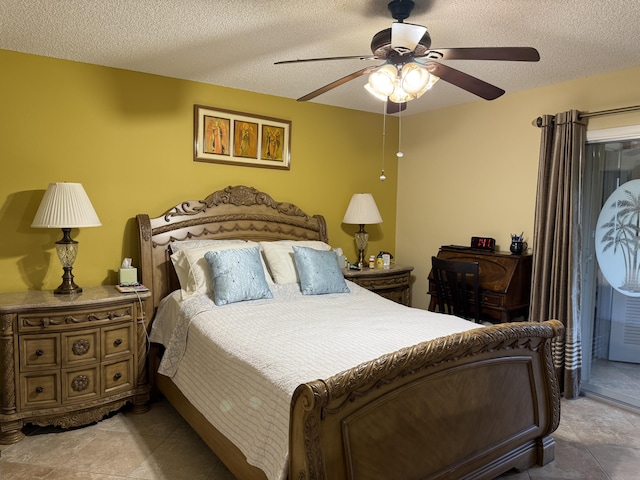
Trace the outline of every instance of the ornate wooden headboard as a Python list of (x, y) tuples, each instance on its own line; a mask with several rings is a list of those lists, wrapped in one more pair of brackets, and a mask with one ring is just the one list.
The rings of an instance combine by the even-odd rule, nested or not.
[(182, 202), (168, 210), (160, 216), (151, 219), (148, 214), (139, 214), (136, 218), (138, 227), (140, 256), (141, 282), (151, 289), (153, 302), (147, 302), (146, 318), (150, 321), (161, 299), (179, 286), (173, 266), (170, 259), (170, 244), (174, 241), (193, 239), (239, 239), (261, 241), (288, 239), (297, 240), (319, 240), (328, 242), (325, 218), (320, 215), (308, 215), (294, 204), (276, 201), (269, 195), (254, 188), (240, 185), (227, 187), (211, 194), (203, 200), (190, 200)]

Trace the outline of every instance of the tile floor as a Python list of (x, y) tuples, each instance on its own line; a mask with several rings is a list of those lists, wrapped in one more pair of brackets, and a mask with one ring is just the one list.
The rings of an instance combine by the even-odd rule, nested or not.
[(640, 408), (640, 364), (623, 362), (611, 361), (604, 359), (594, 359), (591, 364), (591, 378), (587, 381), (582, 383), (582, 389), (597, 395), (608, 397), (632, 406)]
[[(234, 478), (165, 400), (153, 404), (149, 412), (138, 416), (124, 411), (91, 426), (62, 432), (49, 428), (34, 428), (22, 442), (8, 446), (0, 446), (0, 480), (112, 480), (123, 479), (156, 480), (234, 480)], [(636, 480), (640, 478), (640, 412), (616, 407), (588, 397), (582, 397), (576, 400), (562, 400), (561, 425), (554, 435), (556, 442), (556, 459), (548, 465), (523, 472), (510, 472), (499, 478), (509, 480), (566, 479), (613, 480)]]

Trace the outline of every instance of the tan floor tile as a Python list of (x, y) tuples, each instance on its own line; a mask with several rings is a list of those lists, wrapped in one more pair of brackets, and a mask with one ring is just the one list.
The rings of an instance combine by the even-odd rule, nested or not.
[(22, 441), (12, 445), (2, 451), (2, 460), (14, 462), (27, 463), (44, 466), (53, 467), (63, 466), (74, 456), (79, 449), (95, 438), (98, 432), (90, 426), (89, 427), (70, 430), (57, 433), (35, 434), (27, 437)]
[(105, 474), (86, 472), (78, 472), (66, 469), (54, 469), (46, 478), (46, 480), (124, 480), (127, 478), (123, 476), (103, 475)]
[(97, 429), (108, 431), (129, 432), (134, 434), (160, 436), (165, 437), (169, 435), (179, 426), (184, 424), (184, 421), (170, 404), (165, 400), (151, 404), (150, 410), (144, 413), (140, 414), (131, 413), (131, 410), (126, 410), (112, 417), (99, 422), (96, 426)]
[(226, 467), (220, 462), (218, 465), (206, 480), (237, 480)]
[(612, 480), (637, 480), (640, 476), (640, 449), (631, 448), (620, 446), (615, 446), (604, 445), (590, 447), (590, 451), (604, 470)]
[(176, 479), (207, 480), (220, 463), (218, 459), (190, 427), (184, 425), (179, 428), (168, 438), (137, 468), (129, 474), (132, 478), (149, 480), (172, 480)]
[(0, 462), (0, 479), (5, 480), (36, 480), (43, 479), (52, 472), (52, 468), (22, 463), (17, 463), (9, 462), (3, 459)]
[(164, 439), (160, 437), (131, 434), (124, 434), (120, 432), (102, 431), (98, 430), (95, 438), (76, 451), (66, 467), (78, 471), (82, 471), (114, 475), (126, 476), (141, 465), (145, 460), (160, 444)]

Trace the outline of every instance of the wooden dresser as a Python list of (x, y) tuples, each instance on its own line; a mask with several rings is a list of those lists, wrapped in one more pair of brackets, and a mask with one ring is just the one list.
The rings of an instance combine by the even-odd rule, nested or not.
[(149, 292), (134, 294), (121, 294), (112, 286), (84, 288), (84, 293), (71, 296), (55, 295), (50, 291), (34, 291), (0, 294), (0, 444), (14, 443), (24, 438), (21, 430), (24, 424), (53, 425), (68, 428), (95, 422), (129, 402), (134, 403), (134, 411), (141, 412), (148, 410), (149, 390), (146, 373), (146, 331), (144, 321), (144, 304), (150, 296)]
[[(501, 322), (512, 321), (521, 316), (527, 319), (529, 309), (531, 285), (532, 259), (531, 254), (516, 255), (509, 253), (492, 252), (467, 249), (459, 249), (442, 246), (438, 254), (438, 258), (460, 261), (479, 262), (481, 305), (481, 315), (486, 316)], [(437, 305), (437, 295), (431, 272), (429, 278), (429, 293), (431, 297), (429, 310), (436, 311)]]
[(389, 269), (371, 269), (363, 266), (362, 270), (343, 270), (344, 277), (360, 286), (398, 303), (410, 306), (411, 300), (410, 274), (413, 269), (413, 266), (404, 266), (391, 264)]

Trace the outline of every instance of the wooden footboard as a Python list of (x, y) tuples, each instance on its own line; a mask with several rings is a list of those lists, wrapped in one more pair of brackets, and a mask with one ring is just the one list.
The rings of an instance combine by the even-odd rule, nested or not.
[(290, 479), (472, 479), (490, 479), (512, 468), (525, 469), (536, 464), (544, 465), (554, 458), (554, 442), (550, 435), (558, 426), (560, 417), (560, 392), (551, 361), (551, 339), (563, 332), (561, 322), (552, 320), (544, 323), (511, 323), (464, 332), (414, 346), (376, 359), (325, 380), (314, 381), (300, 386), (293, 396), (290, 430)]

